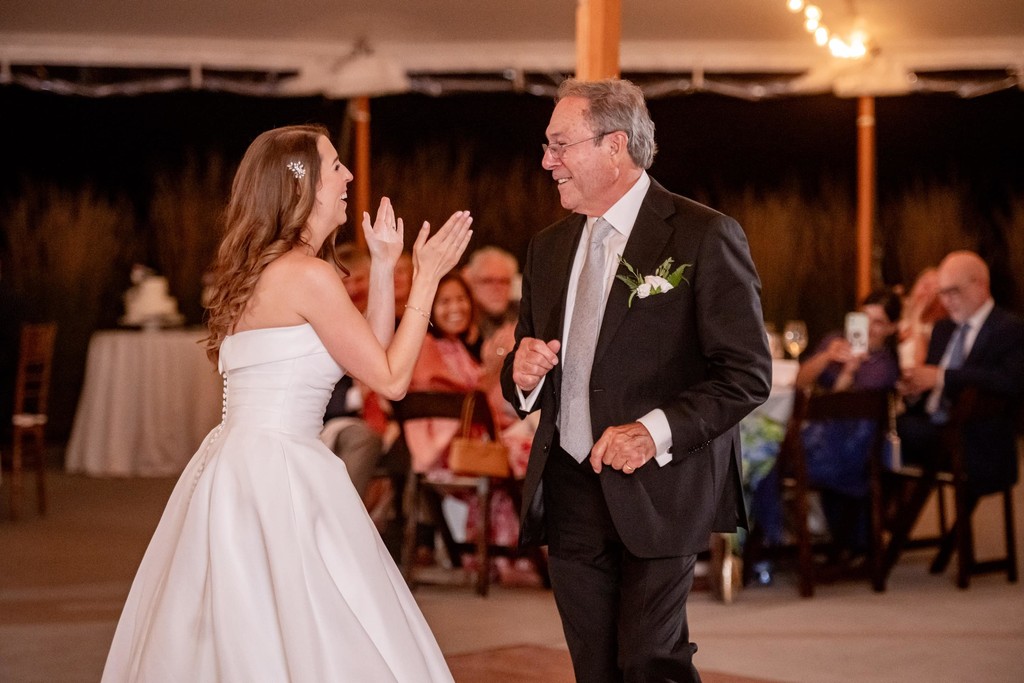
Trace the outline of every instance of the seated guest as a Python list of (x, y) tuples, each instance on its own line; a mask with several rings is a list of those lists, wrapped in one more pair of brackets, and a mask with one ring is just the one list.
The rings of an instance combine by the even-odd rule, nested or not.
[[(467, 282), (455, 272), (441, 278), (431, 311), (432, 326), (426, 338), (413, 374), (409, 391), (467, 391), (478, 389), (486, 392), (502, 441), (509, 449), (510, 463), (514, 476), (524, 476), (535, 424), (522, 421), (510, 410), (501, 394), (498, 380), (503, 357), (490, 340), (482, 345), (482, 361), (474, 357), (465, 343), (474, 333), (474, 305)], [(459, 420), (449, 419), (410, 420), (405, 426), (405, 436), (414, 472), (423, 472), (447, 469), (446, 457), (449, 443), (460, 429)], [(492, 499), (490, 542), (500, 545), (515, 546), (518, 536), (518, 520), (512, 501), (504, 491), (496, 491)], [(475, 496), (468, 500), (470, 508), (467, 536), (470, 540), (477, 531), (476, 524)], [(421, 537), (421, 544), (429, 540)]]
[(512, 254), (496, 246), (485, 246), (473, 252), (463, 270), (463, 275), (470, 288), (477, 311), (475, 320), (481, 339), (488, 339), (496, 330), (510, 324), (514, 325), (518, 317), (518, 297), (513, 295), (513, 287), (518, 276), (518, 262)]
[[(820, 491), (823, 509), (834, 541), (857, 554), (865, 549), (867, 537), (868, 456), (870, 444), (876, 433), (876, 425), (859, 420), (831, 420), (810, 423), (804, 428), (803, 437), (809, 483)], [(869, 317), (867, 354), (856, 354), (842, 334), (834, 333), (824, 338), (815, 353), (802, 364), (797, 375), (797, 388), (829, 392), (894, 388), (900, 376), (895, 344), (901, 305), (900, 297), (891, 290), (879, 290), (868, 295), (858, 309)]]
[[(431, 313), (433, 324), (425, 341), (413, 374), (410, 391), (465, 391), (480, 389), (487, 393), (492, 410), (495, 414), (497, 428), (503, 432), (520, 420), (506, 410), (497, 381), (504, 355), (487, 342), (483, 345), (481, 359), (474, 357), (466, 343), (475, 336), (474, 317), (474, 303), (467, 284), (458, 274), (449, 273), (440, 282)], [(426, 420), (413, 422), (406, 426), (406, 434), (414, 471), (423, 472), (445, 465), (444, 458), (448, 443), (458, 430), (457, 420)]]
[[(927, 468), (937, 468), (946, 465), (936, 461), (940, 426), (948, 421), (950, 407), (960, 391), (971, 386), (985, 393), (1008, 398), (1013, 405), (1024, 396), (1024, 320), (994, 303), (990, 291), (989, 268), (976, 253), (958, 250), (945, 257), (938, 268), (939, 296), (950, 317), (935, 324), (924, 364), (904, 371), (901, 389), (908, 399), (908, 411), (898, 419), (903, 461)], [(1012, 410), (1001, 414), (986, 416), (969, 425), (965, 433), (965, 463), (972, 506), (981, 495), (999, 490), (1017, 481), (1018, 471), (1014, 417)]]
[(915, 367), (924, 363), (934, 323), (946, 317), (947, 313), (938, 295), (938, 272), (936, 268), (930, 267), (922, 271), (918, 276), (904, 300), (903, 311), (899, 324), (899, 338), (898, 351), (901, 368)]
[(411, 254), (405, 250), (399, 258), (395, 266), (394, 275), (394, 287), (396, 320), (400, 318), (407, 304), (413, 276), (413, 266)]

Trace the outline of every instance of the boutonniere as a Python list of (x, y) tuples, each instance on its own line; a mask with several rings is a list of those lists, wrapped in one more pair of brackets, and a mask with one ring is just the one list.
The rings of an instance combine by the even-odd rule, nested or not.
[(653, 275), (643, 276), (620, 255), (619, 260), (620, 264), (628, 270), (628, 274), (617, 274), (617, 278), (625, 283), (630, 289), (630, 295), (627, 306), (631, 307), (634, 297), (644, 298), (653, 295), (667, 292), (679, 285), (683, 281), (689, 282), (684, 276), (685, 269), (693, 265), (689, 263), (683, 264), (672, 271), (673, 258), (669, 257), (658, 267)]

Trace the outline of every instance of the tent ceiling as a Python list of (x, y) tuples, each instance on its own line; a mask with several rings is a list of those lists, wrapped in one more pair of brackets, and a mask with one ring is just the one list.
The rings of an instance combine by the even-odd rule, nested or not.
[[(76, 65), (186, 68), (195, 74), (205, 69), (246, 69), (299, 73), (286, 88), (293, 92), (322, 92), (339, 96), (379, 82), (379, 91), (402, 90), (404, 73), (500, 72), (506, 69), (565, 74), (573, 70), (575, 1), (569, 0), (378, 0), (359, 2), (348, 0), (131, 0), (0, 0), (0, 80), (11, 79), (11, 68), (20, 65)], [(825, 89), (852, 69), (848, 63), (838, 63), (812, 43), (797, 16), (786, 11), (783, 0), (623, 0), (621, 62), (624, 71), (663, 72), (808, 73), (804, 90)], [(817, 0), (830, 27), (845, 30), (859, 16), (880, 50), (867, 78), (899, 78), (908, 71), (992, 69), (1024, 73), (1024, 3), (1019, 0)], [(362, 41), (370, 49), (354, 64), (354, 48)], [(344, 82), (354, 71), (365, 74), (353, 84)]]

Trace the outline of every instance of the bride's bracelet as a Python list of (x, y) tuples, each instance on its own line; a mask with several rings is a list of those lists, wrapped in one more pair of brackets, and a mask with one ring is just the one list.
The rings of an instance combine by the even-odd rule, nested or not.
[(433, 324), (430, 317), (429, 313), (415, 306), (409, 305), (408, 304), (404, 306), (406, 309), (410, 309), (418, 313), (426, 319), (428, 323), (428, 326), (433, 327)]

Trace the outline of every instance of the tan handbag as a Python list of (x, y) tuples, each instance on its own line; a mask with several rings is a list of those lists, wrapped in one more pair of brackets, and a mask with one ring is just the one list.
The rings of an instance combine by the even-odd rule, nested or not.
[(453, 438), (450, 444), (448, 459), (449, 468), (456, 474), (502, 478), (511, 477), (507, 448), (500, 441), (490, 440), (471, 436), (472, 419), (475, 401), (475, 392), (468, 392), (463, 402), (460, 434)]

